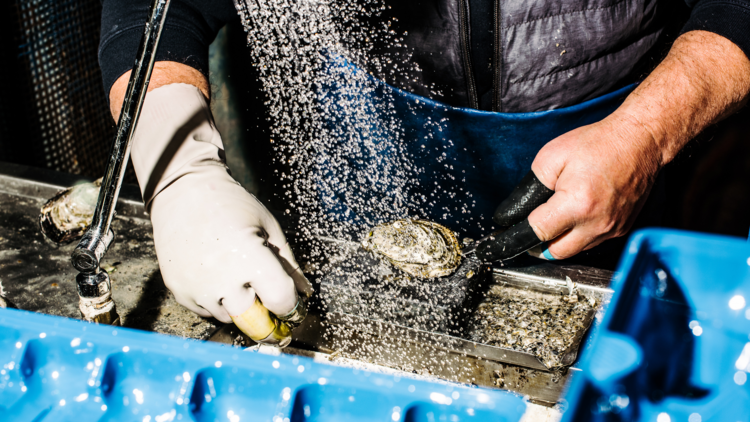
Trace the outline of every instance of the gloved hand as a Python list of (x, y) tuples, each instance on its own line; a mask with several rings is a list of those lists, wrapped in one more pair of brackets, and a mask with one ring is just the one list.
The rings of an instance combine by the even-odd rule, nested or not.
[(164, 281), (179, 303), (203, 317), (212, 316), (225, 323), (234, 321), (238, 327), (256, 341), (285, 345), (290, 339), (288, 326), (268, 315), (267, 309), (284, 321), (299, 323), (306, 313), (306, 299), (312, 292), (312, 287), (302, 273), (278, 223), (265, 207), (231, 177), (225, 164), (222, 139), (214, 126), (206, 98), (196, 87), (186, 84), (172, 84), (158, 88), (147, 94), (132, 144), (131, 157), (142, 193), (152, 220), (156, 252)]
[(529, 171), (512, 193), (498, 207), (493, 216), (493, 220), (504, 232), (485, 241), (478, 246), (476, 250), (477, 257), (484, 261), (494, 261), (511, 259), (544, 243), (537, 236), (528, 221), (529, 214), (552, 197), (554, 191), (546, 187), (536, 176), (533, 171)]

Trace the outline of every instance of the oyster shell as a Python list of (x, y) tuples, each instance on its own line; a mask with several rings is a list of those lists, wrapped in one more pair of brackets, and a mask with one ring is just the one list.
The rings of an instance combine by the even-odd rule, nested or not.
[(97, 202), (102, 179), (101, 178), (91, 183), (79, 184), (59, 192), (42, 206), (40, 216), (40, 225), (43, 236), (55, 243), (67, 243), (82, 237), (92, 221)]
[(364, 248), (384, 258), (396, 267), (413, 276), (421, 278), (429, 278), (446, 276), (452, 274), (461, 263), (460, 245), (454, 233), (450, 230), (443, 226), (432, 222), (420, 220), (404, 219), (382, 224), (375, 227), (370, 231), (362, 242)]

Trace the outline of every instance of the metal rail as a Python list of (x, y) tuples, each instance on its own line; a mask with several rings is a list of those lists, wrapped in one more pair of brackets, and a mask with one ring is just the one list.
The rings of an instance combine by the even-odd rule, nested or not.
[(157, 49), (170, 2), (170, 0), (154, 0), (151, 6), (150, 16), (146, 24), (128, 86), (118, 124), (116, 135), (110, 152), (109, 161), (106, 169), (91, 226), (85, 234), (72, 254), (72, 261), (75, 268), (84, 273), (97, 272), (100, 261), (112, 238), (110, 226), (115, 212), (115, 207), (126, 168), (133, 138), (154, 65), (155, 53)]
[(133, 138), (154, 65), (155, 57), (168, 9), (171, 0), (153, 0), (127, 89), (108, 163), (102, 183), (92, 223), (72, 254), (72, 264), (80, 273), (76, 278), (80, 300), (80, 309), (85, 319), (92, 321), (116, 325), (119, 321), (111, 296), (109, 278), (106, 272), (100, 270), (101, 259), (114, 238), (111, 225), (128, 160)]

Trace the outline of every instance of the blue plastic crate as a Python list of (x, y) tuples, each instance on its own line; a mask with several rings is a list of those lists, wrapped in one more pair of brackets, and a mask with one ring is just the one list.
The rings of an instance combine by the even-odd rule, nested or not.
[(437, 383), (316, 363), (310, 358), (287, 356), (268, 356), (231, 347), (110, 326), (99, 326), (78, 321), (15, 310), (2, 309), (0, 315), (0, 421), (120, 421), (156, 422), (177, 421), (287, 421), (403, 421), (407, 422), (472, 421), (517, 422), (527, 407), (522, 398), (505, 392), (445, 383)]
[(644, 230), (633, 235), (622, 259), (613, 286), (615, 293), (607, 311), (580, 363), (581, 375), (574, 378), (566, 395), (569, 407), (562, 421), (629, 421), (688, 422), (715, 421), (730, 422), (750, 420), (750, 385), (747, 374), (750, 369), (750, 291), (750, 248), (744, 239), (664, 230)]

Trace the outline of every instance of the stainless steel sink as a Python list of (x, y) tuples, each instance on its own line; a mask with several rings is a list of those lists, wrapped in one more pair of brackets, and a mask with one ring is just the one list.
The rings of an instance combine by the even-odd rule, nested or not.
[[(470, 341), (446, 329), (427, 330), (411, 327), (401, 321), (382, 321), (367, 313), (353, 313), (340, 306), (312, 306), (310, 316), (294, 333), (294, 342), (284, 353), (324, 355), (333, 361), (356, 355), (364, 362), (442, 379), (509, 390), (529, 396), (532, 401), (549, 405), (556, 404), (569, 378), (578, 371), (574, 366), (567, 371), (550, 372), (534, 355)], [(41, 205), (58, 191), (83, 179), (77, 176), (4, 163), (0, 163), (0, 277), (8, 299), (19, 308), (72, 318), (79, 318), (75, 280), (76, 271), (68, 259), (76, 244), (57, 247), (46, 243), (38, 229), (38, 212)], [(104, 262), (113, 280), (113, 294), (125, 326), (248, 347), (254, 344), (240, 334), (233, 325), (223, 325), (215, 320), (201, 318), (180, 306), (163, 284), (154, 252), (150, 225), (136, 186), (124, 186), (119, 199), (114, 227), (117, 237)], [(612, 293), (608, 286), (613, 273), (592, 268), (540, 262), (515, 268), (493, 268), (486, 289), (509, 287), (524, 292), (563, 294), (568, 292), (570, 279), (585, 296), (594, 298), (605, 307)], [(319, 286), (334, 285), (324, 276), (317, 280)], [(338, 242), (345, 247), (358, 248), (356, 243)]]

